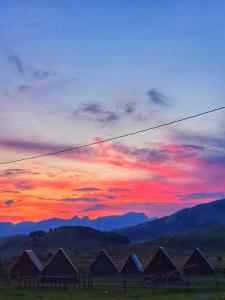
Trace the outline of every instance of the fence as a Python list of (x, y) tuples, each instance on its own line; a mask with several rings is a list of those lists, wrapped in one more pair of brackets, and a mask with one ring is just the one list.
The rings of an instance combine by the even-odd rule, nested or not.
[(73, 277), (51, 276), (46, 277), (40, 276), (20, 276), (10, 283), (20, 288), (40, 288), (63, 289), (94, 289), (115, 290), (126, 291), (129, 289), (142, 289), (161, 290), (165, 289), (182, 290), (191, 290), (210, 289), (225, 290), (225, 278), (224, 274), (218, 274), (214, 276), (197, 277), (183, 276), (179, 279), (173, 280), (167, 277), (163, 278), (154, 278), (141, 274), (138, 276), (123, 276), (119, 275), (111, 276), (93, 276), (87, 273), (81, 273), (77, 278)]
[(15, 285), (19, 288), (31, 288), (36, 287), (60, 289), (72, 288), (73, 289), (79, 288), (79, 284), (80, 282), (79, 278), (74, 277), (56, 276), (19, 276), (16, 278), (16, 282), (12, 280), (11, 284), (17, 283)]

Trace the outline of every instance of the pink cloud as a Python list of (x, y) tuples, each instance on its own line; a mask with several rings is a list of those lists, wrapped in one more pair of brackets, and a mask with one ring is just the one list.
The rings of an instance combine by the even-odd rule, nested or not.
[[(186, 206), (190, 206), (205, 201), (210, 201), (218, 197), (219, 193), (224, 192), (224, 178), (225, 156), (222, 151), (211, 151), (197, 144), (180, 143), (177, 140), (174, 144), (156, 144), (150, 147), (129, 147), (118, 143), (100, 144), (95, 147), (87, 148), (62, 154), (61, 158), (70, 160), (71, 170), (57, 166), (51, 168), (48, 162), (36, 164), (32, 163), (24, 163), (24, 168), (16, 168), (6, 169), (0, 173), (0, 188), (3, 194), (1, 200), (10, 199), (10, 194), (14, 193), (16, 204), (20, 214), (24, 218), (32, 213), (33, 219), (55, 216), (67, 211), (69, 215), (78, 213), (82, 215), (87, 214), (92, 217), (108, 214), (125, 212), (129, 210), (144, 211), (151, 215), (164, 215)], [(37, 153), (43, 153), (54, 150), (64, 149), (64, 146), (51, 144), (22, 142), (0, 140), (1, 147), (13, 149), (20, 152)], [(127, 175), (130, 171), (138, 176), (130, 176), (125, 180), (120, 176), (125, 169)], [(118, 178), (110, 178), (111, 167), (118, 174)], [(41, 204), (46, 209), (41, 216), (37, 209)], [(209, 195), (206, 197), (194, 198), (189, 195)], [(13, 221), (15, 217), (12, 210), (10, 217), (8, 209), (7, 214)], [(85, 163), (85, 167), (77, 166), (76, 161)], [(81, 204), (77, 199), (92, 199)], [(42, 204), (38, 203), (37, 199), (46, 199)], [(96, 202), (98, 198), (98, 203), (90, 205), (89, 201)], [(74, 176), (78, 173), (83, 175), (79, 177)], [(68, 201), (59, 201), (63, 199), (68, 199)], [(101, 174), (101, 180), (97, 177)], [(72, 166), (76, 169), (74, 173)]]

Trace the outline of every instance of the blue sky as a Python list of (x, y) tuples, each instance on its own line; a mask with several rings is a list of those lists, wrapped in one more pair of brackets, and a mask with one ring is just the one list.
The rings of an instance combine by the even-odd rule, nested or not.
[(222, 81), (224, 77), (224, 57), (225, 45), (223, 41), (225, 36), (224, 1), (53, 1), (1, 1), (0, 23), (1, 47), (19, 54), (27, 65), (49, 69), (68, 77), (74, 77), (77, 81), (72, 96), (83, 99), (97, 97), (105, 101), (114, 102), (116, 98), (133, 96), (140, 101), (146, 96), (146, 90), (152, 87), (161, 89), (179, 102), (199, 101), (199, 107), (212, 104), (212, 97), (215, 103), (221, 103), (224, 92), (222, 86)]

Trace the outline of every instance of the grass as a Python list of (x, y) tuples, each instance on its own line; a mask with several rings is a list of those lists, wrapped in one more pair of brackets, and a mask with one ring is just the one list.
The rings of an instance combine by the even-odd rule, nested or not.
[(116, 299), (117, 300), (167, 300), (225, 300), (225, 278), (222, 274), (220, 277), (217, 277), (217, 282), (213, 277), (191, 278), (189, 281), (189, 289), (186, 284), (182, 285), (171, 284), (162, 286), (162, 283), (155, 284), (150, 287), (146, 285), (145, 287), (136, 285), (129, 281), (127, 281), (127, 292), (124, 291), (123, 281), (111, 281), (107, 278), (108, 281), (95, 281), (95, 289), (78, 289), (74, 290), (70, 289), (43, 288), (18, 288), (14, 285), (10, 286), (10, 287), (3, 284), (0, 287), (0, 300), (58, 300), (112, 300)]
[(28, 289), (6, 288), (0, 288), (0, 299), (3, 300), (65, 300), (105, 300), (148, 300), (152, 299), (157, 300), (219, 300), (225, 300), (225, 291), (209, 291), (205, 290), (199, 291), (195, 291), (191, 290), (187, 291), (155, 291), (139, 289), (133, 289), (126, 292), (120, 291), (93, 290), (58, 290), (36, 289)]

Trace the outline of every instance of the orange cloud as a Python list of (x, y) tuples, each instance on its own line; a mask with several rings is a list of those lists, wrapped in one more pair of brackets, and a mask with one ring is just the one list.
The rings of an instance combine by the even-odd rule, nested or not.
[[(216, 154), (209, 153), (201, 147), (193, 145), (178, 144), (156, 145), (152, 148), (144, 148), (130, 147), (119, 144), (100, 144), (92, 150), (69, 156), (68, 162), (64, 159), (53, 158), (39, 162), (25, 162), (18, 167), (5, 169), (0, 172), (0, 201), (1, 213), (0, 220), (20, 221), (25, 220), (37, 220), (55, 217), (70, 217), (76, 214), (83, 216), (88, 214), (91, 218), (104, 215), (123, 213), (131, 210), (147, 212), (150, 216), (157, 215), (164, 215), (186, 206), (190, 206), (194, 204), (212, 200), (224, 189), (224, 169), (225, 161)], [(208, 197), (201, 199), (188, 197), (189, 193), (199, 195), (207, 192)], [(12, 205), (5, 205), (6, 199), (12, 199)]]

